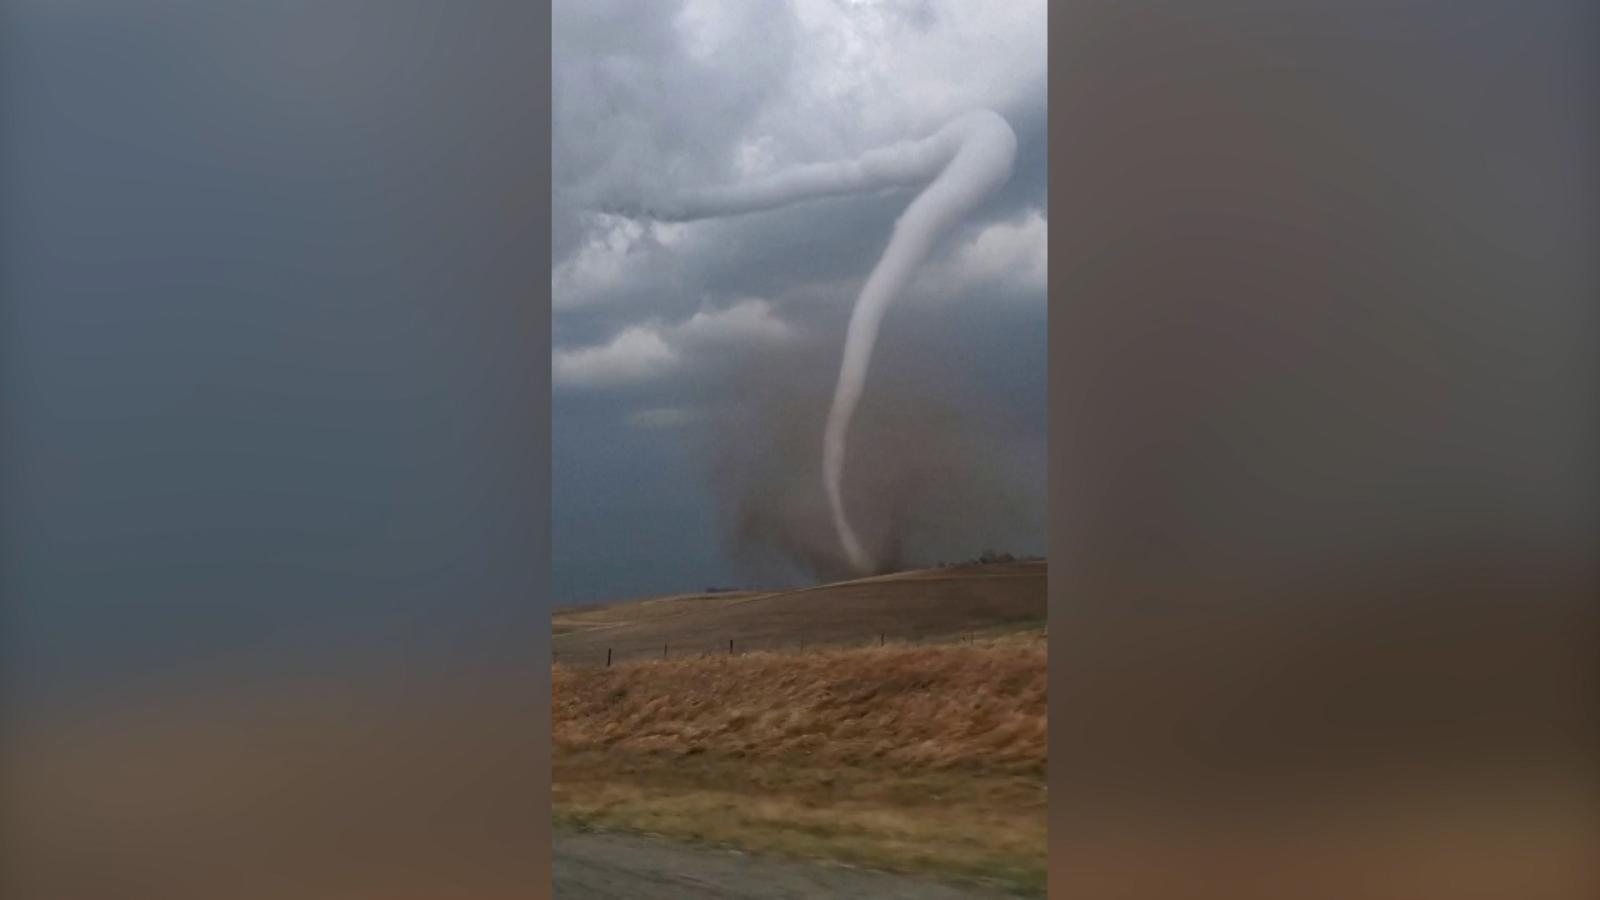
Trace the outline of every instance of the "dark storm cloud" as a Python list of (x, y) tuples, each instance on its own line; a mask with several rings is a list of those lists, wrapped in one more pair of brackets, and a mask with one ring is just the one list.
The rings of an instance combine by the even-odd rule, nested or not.
[(579, 209), (609, 193), (642, 189), (665, 178), (707, 178), (722, 167), (736, 137), (785, 75), (793, 39), (788, 18), (752, 4), (731, 4), (723, 11), (740, 38), (704, 60), (692, 55), (677, 24), (682, 4), (610, 2), (562, 2), (554, 6), (553, 178), (555, 259), (565, 258), (583, 237)]
[[(1018, 446), (1043, 447), (1044, 315), (1043, 246), (1047, 183), (1044, 3), (1016, 4), (988, 11), (953, 2), (838, 3), (833, 0), (800, 0), (780, 6), (733, 3), (557, 3), (554, 19), (554, 302), (557, 594), (597, 596), (672, 588), (659, 574), (682, 569), (662, 561), (704, 555), (652, 524), (673, 516), (702, 523), (691, 531), (702, 541), (715, 494), (663, 493), (637, 483), (630, 512), (603, 512), (582, 498), (611, 491), (618, 477), (642, 470), (665, 482), (705, 484), (706, 454), (684, 452), (746, 410), (750, 372), (801, 359), (818, 369), (802, 380), (824, 396), (831, 388), (849, 309), (915, 189), (814, 201), (768, 212), (669, 227), (599, 215), (596, 208), (680, 188), (724, 184), (796, 163), (843, 158), (892, 141), (921, 137), (973, 107), (989, 107), (1005, 115), (1019, 138), (1013, 178), (945, 238), (884, 323), (884, 353), (868, 376), (868, 397), (920, 364), (937, 361), (949, 395), (916, 401), (930, 407), (980, 401), (1019, 430)], [(592, 558), (572, 535), (609, 533), (623, 543), (628, 529), (668, 542), (604, 573), (562, 568), (562, 559)], [(1013, 454), (962, 450), (974, 483), (1016, 462)], [(719, 580), (710, 573), (679, 586)]]

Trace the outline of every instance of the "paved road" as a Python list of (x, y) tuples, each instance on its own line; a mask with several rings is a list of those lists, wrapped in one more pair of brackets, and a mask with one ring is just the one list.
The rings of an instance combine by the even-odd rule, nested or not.
[(988, 900), (1005, 895), (950, 887), (912, 878), (838, 867), (771, 860), (732, 852), (685, 846), (663, 840), (614, 834), (578, 833), (557, 830), (554, 839), (553, 879), (555, 900), (706, 900), (800, 900), (804, 898), (871, 898), (883, 900)]

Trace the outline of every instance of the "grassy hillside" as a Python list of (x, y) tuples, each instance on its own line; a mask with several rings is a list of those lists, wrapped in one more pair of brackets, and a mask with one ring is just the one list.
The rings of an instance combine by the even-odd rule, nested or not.
[(743, 590), (701, 594), (681, 594), (583, 606), (566, 606), (555, 608), (552, 617), (553, 634), (558, 635), (612, 627), (623, 624), (647, 622), (676, 616), (691, 612), (712, 610), (762, 594)]
[(605, 668), (556, 666), (553, 675), (554, 795), (560, 821), (659, 833), (764, 851), (998, 883), (1023, 893), (1042, 893), (1046, 855), (1047, 665), (1043, 631), (970, 642), (689, 657)]
[(789, 591), (678, 595), (589, 608), (565, 607), (553, 616), (553, 648), (558, 661), (572, 665), (603, 665), (608, 647), (617, 662), (681, 655), (726, 654), (730, 638), (739, 652), (762, 649), (798, 649), (820, 645), (859, 644), (875, 641), (880, 634), (891, 640), (924, 640), (996, 632), (1043, 625), (1046, 612), (1046, 565), (1042, 562), (1017, 562), (916, 571)]

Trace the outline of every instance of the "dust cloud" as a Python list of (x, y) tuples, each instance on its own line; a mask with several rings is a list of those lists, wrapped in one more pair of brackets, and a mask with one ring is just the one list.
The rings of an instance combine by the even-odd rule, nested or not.
[[(843, 475), (862, 546), (876, 563), (871, 575), (971, 558), (985, 551), (1030, 552), (1043, 531), (1044, 459), (1042, 438), (1030, 435), (1001, 404), (982, 403), (937, 361), (910, 353), (897, 358), (890, 348), (862, 402), (862, 413), (851, 436), (851, 460)], [(716, 499), (727, 556), (743, 577), (760, 584), (797, 580), (837, 581), (859, 574), (838, 538), (827, 497), (816, 489), (822, 473), (816, 438), (827, 418), (834, 390), (828, 361), (837, 349), (821, 341), (738, 361), (725, 382), (731, 395), (693, 443), (705, 461), (707, 482)]]

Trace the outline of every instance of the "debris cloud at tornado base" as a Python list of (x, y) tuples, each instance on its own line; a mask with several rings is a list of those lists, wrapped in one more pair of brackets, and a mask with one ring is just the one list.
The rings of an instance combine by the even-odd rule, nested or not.
[[(949, 355), (928, 353), (924, 343), (888, 340), (879, 349), (873, 389), (863, 400), (861, 414), (851, 436), (852, 462), (842, 485), (861, 524), (860, 538), (881, 573), (973, 558), (987, 550), (1042, 554), (1044, 453), (1037, 435), (1005, 405), (992, 402), (942, 363)], [(715, 500), (726, 553), (741, 577), (760, 584), (843, 580), (859, 574), (838, 540), (825, 495), (816, 489), (822, 472), (814, 437), (826, 422), (831, 394), (830, 365), (836, 346), (826, 341), (810, 341), (737, 361), (718, 393), (718, 413), (698, 427), (690, 444), (705, 467), (706, 483)]]

